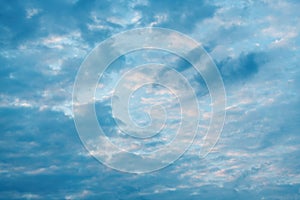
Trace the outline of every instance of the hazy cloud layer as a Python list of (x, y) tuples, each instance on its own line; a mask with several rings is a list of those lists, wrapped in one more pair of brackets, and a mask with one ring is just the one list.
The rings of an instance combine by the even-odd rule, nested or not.
[[(150, 1), (137, 0), (115, 2), (111, 1), (86, 1), (67, 0), (50, 2), (38, 1), (1, 1), (0, 17), (0, 199), (201, 199), (300, 199), (300, 166), (298, 161), (300, 156), (300, 110), (299, 87), (300, 69), (298, 65), (300, 17), (298, 13), (299, 2), (286, 0), (236, 1)], [(200, 42), (209, 53), (217, 65), (224, 80), (227, 94), (226, 121), (220, 140), (211, 153), (204, 159), (199, 158), (201, 139), (210, 122), (210, 98), (203, 81), (188, 64), (171, 55), (159, 53), (158, 61), (167, 61), (172, 64), (179, 65), (176, 69), (189, 79), (191, 84), (195, 88), (200, 102), (201, 118), (199, 136), (189, 150), (177, 162), (162, 170), (148, 174), (138, 175), (123, 173), (107, 168), (90, 156), (78, 137), (72, 117), (72, 95), (73, 83), (81, 63), (94, 46), (112, 35), (126, 30), (146, 26), (154, 26), (174, 29), (190, 36)], [(137, 54), (123, 56), (108, 70), (98, 88), (96, 96), (98, 117), (108, 135), (116, 137), (118, 132), (112, 117), (109, 97), (116, 82), (128, 67), (148, 61), (155, 61), (156, 53)], [(151, 102), (151, 96), (144, 90), (136, 95), (146, 95), (142, 102)], [(170, 121), (170, 130), (175, 127), (177, 120)], [(161, 145), (160, 140), (152, 142), (150, 146)], [(161, 100), (168, 99), (161, 90)], [(117, 138), (114, 142), (118, 143), (123, 138)], [(147, 120), (147, 116), (138, 117)]]

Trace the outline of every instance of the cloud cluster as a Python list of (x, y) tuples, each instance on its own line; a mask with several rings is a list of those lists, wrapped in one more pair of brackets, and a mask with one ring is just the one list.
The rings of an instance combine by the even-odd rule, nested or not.
[[(299, 100), (299, 68), (298, 59), (300, 42), (299, 37), (299, 2), (290, 0), (232, 1), (156, 1), (137, 0), (115, 2), (109, 1), (98, 1), (67, 0), (50, 2), (36, 1), (1, 1), (0, 22), (0, 174), (0, 199), (164, 199), (298, 199), (300, 182), (299, 150), (300, 138), (298, 133), (300, 121)], [(227, 117), (222, 136), (212, 152), (204, 159), (199, 159), (199, 150), (203, 143), (201, 134), (189, 150), (175, 164), (154, 173), (141, 175), (121, 173), (101, 165), (87, 153), (78, 138), (72, 117), (72, 90), (77, 71), (88, 52), (97, 44), (113, 34), (130, 29), (145, 26), (155, 26), (174, 29), (187, 34), (202, 43), (218, 66), (225, 83), (227, 94)], [(96, 106), (99, 122), (103, 124), (108, 136), (115, 137), (119, 134), (111, 114), (110, 99), (116, 82), (129, 66), (151, 61), (166, 61), (177, 66), (177, 70), (190, 80), (191, 85), (195, 87), (201, 111), (200, 133), (204, 134), (209, 124), (211, 107), (209, 94), (203, 80), (198, 78), (190, 65), (183, 60), (179, 62), (171, 55), (161, 52), (133, 53), (117, 59), (99, 84), (95, 98), (97, 102)], [(137, 102), (148, 104), (154, 101), (150, 93), (156, 88), (149, 88), (136, 94)], [(162, 102), (169, 100), (170, 96), (164, 94), (162, 90), (155, 90), (160, 92)], [(171, 122), (170, 129), (175, 128), (177, 120)], [(136, 119), (141, 119), (138, 108)], [(114, 142), (120, 142), (117, 137)]]

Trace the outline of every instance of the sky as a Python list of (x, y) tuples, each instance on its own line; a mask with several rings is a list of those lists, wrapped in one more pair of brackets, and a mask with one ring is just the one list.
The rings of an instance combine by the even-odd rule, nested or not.
[[(300, 2), (296, 0), (229, 0), (223, 1), (173, 0), (159, 1), (149, 0), (91, 1), (75, 0), (33, 1), (4, 1), (0, 2), (0, 169), (0, 199), (177, 199), (300, 199), (300, 136), (298, 131), (300, 127), (300, 67), (298, 63), (300, 48)], [(212, 106), (210, 93), (204, 80), (187, 61), (167, 52), (155, 50), (133, 51), (116, 59), (104, 73), (97, 86), (94, 100), (97, 119), (106, 135), (114, 145), (133, 153), (148, 154), (167, 145), (176, 134), (180, 119), (178, 113), (180, 105), (193, 105), (190, 96), (184, 96), (179, 103), (175, 95), (159, 84), (136, 88), (128, 102), (131, 120), (137, 125), (145, 127), (163, 116), (160, 109), (153, 110), (153, 120), (147, 111), (153, 105), (163, 106), (168, 113), (165, 128), (154, 140), (137, 140), (121, 132), (125, 122), (114, 117), (114, 111), (111, 104), (119, 79), (123, 78), (130, 87), (153, 76), (161, 76), (163, 81), (170, 81), (176, 86), (176, 81), (168, 79), (168, 71), (150, 72), (146, 70), (129, 72), (136, 66), (148, 63), (167, 63), (188, 80), (195, 93), (199, 110), (197, 135), (193, 143), (183, 155), (173, 163), (159, 170), (147, 173), (129, 173), (113, 169), (91, 156), (103, 152), (99, 144), (99, 152), (89, 152), (81, 140), (75, 125), (72, 107), (72, 96), (74, 83), (81, 65), (95, 47), (113, 35), (136, 28), (157, 27), (169, 29), (185, 34), (201, 44), (216, 65), (222, 78), (226, 93), (226, 118), (220, 138), (210, 153), (202, 159), (199, 155), (211, 117)], [(119, 165), (126, 165), (124, 158)], [(126, 79), (126, 72), (132, 75)]]

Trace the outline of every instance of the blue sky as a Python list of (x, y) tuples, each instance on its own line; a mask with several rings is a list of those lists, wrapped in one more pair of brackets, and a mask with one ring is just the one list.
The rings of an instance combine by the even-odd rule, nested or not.
[[(32, 1), (1, 1), (0, 18), (0, 180), (0, 199), (259, 199), (300, 199), (300, 136), (298, 131), (300, 127), (300, 104), (299, 93), (300, 77), (299, 58), (300, 2), (295, 0), (283, 0), (203, 1), (193, 0), (181, 1), (177, 0), (155, 1), (140, 0), (124, 1), (84, 1), (77, 0), (53, 1)], [(161, 170), (144, 174), (123, 173), (105, 166), (89, 155), (79, 139), (73, 119), (72, 108), (72, 91), (77, 72), (81, 64), (90, 51), (102, 41), (119, 32), (141, 27), (160, 27), (172, 29), (183, 33), (197, 40), (208, 52), (216, 64), (223, 78), (227, 96), (226, 119), (221, 137), (212, 152), (205, 159), (200, 159), (201, 137), (196, 138), (195, 142), (185, 154), (173, 164)], [(172, 56), (162, 52), (134, 53), (119, 58), (106, 73), (96, 92), (96, 107), (98, 119), (112, 140), (126, 147), (130, 145), (118, 137), (116, 125), (112, 117), (109, 102), (110, 95), (118, 79), (129, 65), (141, 64), (148, 59), (172, 62)], [(177, 70), (186, 76), (196, 91), (202, 116), (199, 128), (200, 135), (208, 128), (210, 116), (210, 97), (202, 79), (195, 75), (190, 66), (182, 61)], [(157, 97), (163, 102), (171, 96), (150, 95), (152, 88), (136, 91), (137, 101), (132, 103), (151, 102), (151, 98)], [(142, 145), (150, 150), (155, 146), (165, 145), (164, 141), (173, 135), (172, 127), (179, 123), (175, 120), (169, 120), (170, 129), (165, 132), (165, 137)], [(143, 105), (133, 108), (135, 119), (142, 123), (147, 123), (148, 118), (139, 111)]]

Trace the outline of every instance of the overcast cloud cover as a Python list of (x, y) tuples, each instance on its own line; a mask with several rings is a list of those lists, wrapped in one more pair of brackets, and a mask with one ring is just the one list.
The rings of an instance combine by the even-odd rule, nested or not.
[[(300, 199), (300, 98), (299, 34), (300, 28), (300, 2), (296, 0), (236, 0), (216, 1), (181, 0), (149, 1), (145, 0), (111, 1), (56, 0), (52, 1), (4, 1), (0, 2), (0, 199), (253, 199)], [(77, 71), (86, 56), (98, 43), (115, 34), (130, 29), (150, 26), (174, 29), (190, 36), (202, 44), (215, 62), (221, 72), (227, 95), (226, 120), (221, 137), (214, 149), (205, 159), (199, 159), (200, 137), (178, 161), (168, 167), (156, 172), (141, 175), (118, 172), (103, 165), (89, 155), (78, 137), (72, 117), (72, 90)], [(104, 88), (97, 98), (98, 117), (108, 133), (114, 134), (115, 129), (107, 98), (120, 74), (120, 67), (131, 63), (130, 54), (125, 58), (121, 57), (107, 74), (99, 88)], [(198, 98), (203, 104), (209, 104), (209, 95), (201, 80), (194, 73), (187, 64), (182, 64), (180, 69), (196, 88)], [(204, 120), (200, 130), (207, 128), (210, 108), (202, 106)], [(143, 59), (153, 58), (159, 54), (151, 53), (145, 58), (141, 56), (133, 64), (143, 63)], [(160, 54), (162, 60), (170, 58), (166, 55)], [(137, 95), (148, 94), (144, 90)], [(144, 116), (137, 116), (138, 120)]]

